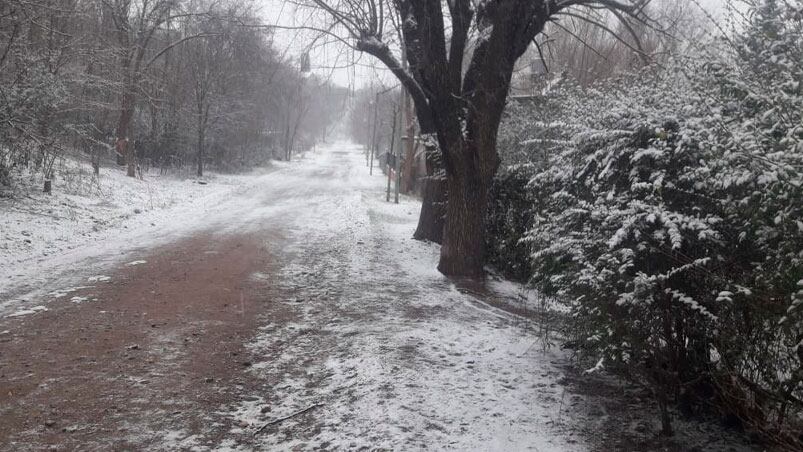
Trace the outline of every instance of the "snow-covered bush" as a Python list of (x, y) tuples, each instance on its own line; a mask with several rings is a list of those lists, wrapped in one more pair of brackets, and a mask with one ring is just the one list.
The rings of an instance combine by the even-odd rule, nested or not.
[(575, 95), (578, 87), (570, 78), (561, 76), (551, 82), (548, 96), (523, 96), (510, 99), (499, 132), (498, 147), (503, 163), (491, 188), (486, 230), (487, 244), (486, 248), (488, 263), (509, 278), (526, 281), (532, 273), (529, 256), (530, 252), (529, 245), (521, 240), (533, 226), (534, 212), (533, 208), (537, 201), (527, 186), (531, 178), (537, 173), (544, 170), (551, 161), (550, 156), (555, 155), (572, 143), (571, 135), (584, 129), (579, 122), (565, 120), (571, 111), (580, 111), (581, 99)]
[(671, 433), (667, 405), (677, 401), (690, 414), (704, 404), (789, 447), (798, 447), (803, 409), (803, 90), (803, 37), (800, 10), (765, 0), (753, 6), (741, 34), (686, 57), (673, 59), (665, 68), (654, 68), (583, 91), (564, 84), (548, 94), (564, 100), (558, 112), (531, 116), (531, 135), (538, 138), (558, 124), (566, 124), (564, 137), (571, 140), (533, 158), (540, 168), (528, 185), (535, 215), (532, 228), (524, 240), (531, 247), (532, 283), (547, 294), (560, 296), (571, 304), (573, 329), (579, 348), (603, 365), (650, 384), (661, 408), (664, 433)]
[(534, 165), (519, 165), (502, 169), (497, 175), (491, 188), (486, 229), (486, 248), (488, 264), (509, 278), (523, 282), (528, 280), (532, 272), (529, 259), (530, 249), (521, 239), (533, 226), (533, 201), (527, 188), (528, 183), (534, 172)]
[(64, 83), (47, 70), (47, 61), (41, 58), (33, 58), (26, 55), (20, 55), (17, 62), (18, 68), (13, 81), (7, 82), (0, 78), (0, 148), (0, 165), (10, 169), (16, 165), (33, 163), (37, 168), (47, 165), (53, 154), (50, 140), (55, 132), (53, 122), (57, 114), (56, 110), (61, 106), (66, 95)]

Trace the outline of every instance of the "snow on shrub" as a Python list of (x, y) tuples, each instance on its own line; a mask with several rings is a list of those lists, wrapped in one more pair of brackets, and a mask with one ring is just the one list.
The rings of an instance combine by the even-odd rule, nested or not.
[[(676, 401), (687, 414), (709, 405), (773, 440), (793, 448), (798, 447), (803, 405), (803, 94), (803, 44), (802, 11), (767, 0), (755, 4), (741, 34), (690, 56), (674, 58), (664, 68), (654, 68), (584, 91), (565, 83), (548, 93), (556, 108), (529, 112), (530, 127), (514, 132), (514, 136), (550, 137), (550, 152), (534, 154), (532, 165), (538, 168), (528, 185), (534, 220), (523, 240), (531, 249), (532, 283), (546, 294), (560, 296), (571, 305), (573, 329), (580, 350), (605, 366), (650, 384), (661, 409), (664, 433), (671, 433), (668, 405)], [(555, 124), (569, 124), (555, 135)]]

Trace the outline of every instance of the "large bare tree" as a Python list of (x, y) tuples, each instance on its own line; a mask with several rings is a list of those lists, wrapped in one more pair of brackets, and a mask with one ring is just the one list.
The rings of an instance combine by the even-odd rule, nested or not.
[[(322, 32), (337, 36), (345, 43), (378, 59), (400, 80), (413, 100), (422, 134), (434, 134), (441, 150), (448, 196), (439, 269), (442, 273), (453, 276), (475, 277), (484, 274), (485, 220), (488, 192), (499, 163), (496, 145), (498, 128), (505, 105), (515, 63), (549, 22), (569, 16), (597, 23), (591, 9), (606, 9), (624, 23), (641, 17), (648, 0), (309, 0), (309, 5), (321, 11), (328, 22), (316, 27)], [(429, 212), (422, 212), (422, 219), (437, 221)], [(393, 38), (399, 29), (403, 38), (400, 43)], [(405, 55), (410, 65), (403, 65), (399, 54)], [(437, 196), (425, 190), (425, 196)]]

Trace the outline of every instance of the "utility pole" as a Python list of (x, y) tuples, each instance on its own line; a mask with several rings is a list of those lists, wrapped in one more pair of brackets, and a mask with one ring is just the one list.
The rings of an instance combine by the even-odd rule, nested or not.
[(370, 154), (369, 171), (369, 175), (372, 175), (373, 171), (373, 164), (375, 152), (376, 147), (372, 147), (370, 150)]
[[(381, 96), (395, 89), (399, 85), (397, 85), (382, 89), (383, 90), (377, 92), (375, 96), (374, 107), (374, 119), (372, 137), (372, 145), (370, 155), (369, 175), (370, 173), (372, 176), (373, 165), (373, 161), (378, 150), (379, 139), (377, 137), (378, 130), (382, 128), (378, 124), (378, 116), (379, 100)], [(394, 142), (391, 141), (389, 152), (394, 153)], [(394, 108), (394, 115), (396, 114), (396, 110)], [(394, 120), (395, 122), (395, 115)]]
[[(395, 107), (393, 110), (392, 127), (391, 141), (389, 150), (388, 155), (395, 158), (394, 152), (395, 144), (395, 139), (397, 119), (397, 110)], [(387, 182), (386, 201), (390, 202), (391, 183), (392, 179), (391, 162), (386, 162), (388, 179)], [(399, 165), (396, 163), (396, 168)]]
[[(370, 173), (370, 154), (373, 147), (373, 143), (374, 139), (373, 132), (368, 137), (368, 144), (366, 147), (365, 152), (366, 164), (369, 168), (369, 175)], [(370, 86), (370, 92), (373, 92), (374, 88), (374, 84), (372, 79)], [(369, 101), (369, 107), (372, 105)]]

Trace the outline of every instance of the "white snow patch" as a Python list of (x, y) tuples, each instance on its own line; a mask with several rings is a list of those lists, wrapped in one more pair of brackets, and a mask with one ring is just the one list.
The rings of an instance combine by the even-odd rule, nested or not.
[(218, 413), (231, 418), (236, 422), (231, 432), (236, 434), (241, 433), (245, 433), (249, 427), (257, 426), (264, 418), (262, 410), (268, 403), (261, 397), (255, 397), (254, 399), (245, 401), (240, 404), (234, 412), (224, 412)]
[(57, 299), (65, 297), (71, 293), (85, 289), (92, 288), (95, 286), (77, 286), (75, 287), (70, 287), (56, 290), (49, 293), (52, 298)]
[(88, 301), (90, 301), (90, 299), (89, 297), (85, 297), (75, 296), (76, 297), (72, 297), (70, 301), (73, 303), (78, 304)]
[(560, 313), (568, 313), (570, 309), (568, 305), (559, 302), (553, 298), (545, 296), (534, 289), (523, 284), (503, 279), (495, 276), (487, 282), (487, 286), (500, 302), (514, 308), (520, 309), (526, 312), (548, 311), (552, 311)]
[(18, 317), (30, 315), (40, 312), (48, 311), (47, 307), (39, 305), (41, 306), (37, 306), (27, 309), (19, 310), (13, 313), (6, 316), (7, 317)]

